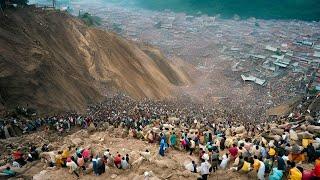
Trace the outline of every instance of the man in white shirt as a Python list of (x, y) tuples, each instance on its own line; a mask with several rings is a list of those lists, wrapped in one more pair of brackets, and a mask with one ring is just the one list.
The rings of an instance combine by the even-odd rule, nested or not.
[(110, 158), (111, 154), (110, 156), (110, 150), (108, 149), (104, 152), (104, 156), (107, 156), (105, 157)]
[(202, 180), (207, 180), (208, 174), (209, 174), (209, 170), (211, 166), (210, 163), (209, 163), (206, 161), (202, 159), (202, 162), (200, 166), (200, 173), (202, 177)]
[(192, 154), (195, 149), (195, 141), (190, 138), (189, 137), (190, 147), (190, 155), (192, 155)]
[(129, 167), (129, 165), (125, 158), (126, 157), (122, 157), (121, 164), (121, 168), (124, 169), (128, 169)]

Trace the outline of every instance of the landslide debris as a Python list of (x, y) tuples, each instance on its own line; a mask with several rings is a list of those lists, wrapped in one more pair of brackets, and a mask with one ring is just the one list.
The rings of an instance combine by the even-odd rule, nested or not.
[(143, 50), (137, 45), (122, 38), (115, 34), (94, 28), (89, 28), (80, 20), (66, 13), (39, 9), (30, 7), (5, 11), (6, 16), (0, 16), (0, 105), (11, 108), (18, 106), (29, 106), (37, 108), (42, 112), (76, 111), (84, 110), (87, 105), (102, 100), (103, 96), (119, 92), (123, 92), (135, 98), (154, 98), (158, 99), (170, 97), (174, 86), (189, 84), (190, 78), (186, 72), (167, 61), (161, 53), (154, 51), (152, 47), (145, 46)]

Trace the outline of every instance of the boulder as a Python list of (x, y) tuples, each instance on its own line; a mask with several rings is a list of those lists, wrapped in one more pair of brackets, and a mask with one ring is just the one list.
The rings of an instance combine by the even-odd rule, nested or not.
[(73, 138), (75, 139), (71, 139), (72, 144), (74, 144), (76, 146), (82, 145), (85, 143), (81, 140), (83, 139), (77, 138)]
[(304, 124), (300, 126), (300, 129), (304, 131), (308, 130), (307, 129), (306, 124), (305, 126)]
[(238, 135), (239, 134), (244, 133), (245, 129), (245, 127), (244, 126), (240, 126), (236, 128), (235, 131)]
[(114, 125), (113, 127), (112, 125), (108, 127), (106, 131), (109, 132), (113, 132), (114, 130)]
[(308, 125), (307, 128), (308, 131), (312, 133), (320, 133), (320, 126)]
[(314, 118), (309, 115), (306, 115), (305, 118), (306, 121), (313, 122), (314, 120)]
[(162, 159), (164, 160), (155, 160), (154, 162), (158, 167), (165, 168), (175, 169), (177, 166), (177, 164), (169, 160), (168, 160)]
[(109, 123), (108, 122), (104, 122), (102, 125), (104, 129), (107, 129), (109, 127)]
[(225, 146), (227, 147), (231, 147), (233, 143), (233, 138), (229, 137), (225, 140)]
[(290, 129), (289, 134), (290, 139), (296, 141), (300, 140), (299, 139), (297, 134), (294, 130)]
[(96, 128), (92, 122), (87, 129), (88, 133), (92, 133), (93, 132), (97, 129)]
[(278, 128), (272, 128), (271, 131), (272, 134), (278, 135), (282, 135), (284, 133), (284, 129)]
[[(185, 171), (180, 172), (182, 171), (177, 172), (177, 175), (181, 177), (181, 178), (194, 179), (198, 179), (199, 175), (196, 173), (192, 173), (192, 172), (188, 170), (183, 170)], [(198, 173), (200, 170), (199, 166), (197, 169)]]
[(70, 136), (72, 136), (73, 139), (73, 137), (88, 138), (89, 136), (88, 132), (86, 130), (82, 129), (83, 130), (80, 130)]
[(279, 135), (272, 135), (273, 139), (279, 142), (281, 140), (281, 136)]
[(156, 133), (160, 133), (161, 132), (159, 128), (155, 127), (154, 128), (153, 126), (152, 131)]
[(193, 171), (193, 167), (194, 168), (191, 162), (187, 163), (184, 163), (184, 165), (185, 169), (189, 172)]
[(278, 128), (285, 129), (289, 127), (291, 125), (288, 123), (284, 124), (282, 124), (277, 126)]
[(245, 131), (244, 133), (236, 134), (236, 137), (242, 139), (249, 137), (248, 136), (248, 135)]
[(227, 136), (231, 136), (232, 134), (231, 133), (231, 129), (229, 128), (225, 130), (225, 135)]
[(139, 158), (135, 160), (132, 164), (132, 166), (137, 167), (139, 167), (142, 163), (144, 159), (143, 157), (139, 157)]
[(170, 124), (163, 124), (163, 128), (171, 130), (173, 128), (175, 127)]
[(124, 128), (121, 134), (121, 137), (124, 138), (128, 137), (129, 135), (129, 131), (125, 129)]
[(278, 127), (279, 125), (275, 123), (269, 123), (268, 125), (270, 129), (267, 130), (269, 130), (275, 128), (280, 128)]
[(315, 136), (314, 135), (306, 131), (305, 132), (301, 132), (297, 133), (297, 135), (299, 139), (299, 140), (306, 139), (311, 139)]
[(112, 174), (110, 177), (113, 179), (114, 179), (119, 175), (115, 174)]
[(65, 138), (63, 142), (63, 144), (64, 144), (68, 146), (72, 145), (73, 143), (71, 139), (73, 138), (71, 137), (67, 137), (69, 138)]
[(175, 117), (169, 117), (168, 120), (170, 123), (175, 124), (175, 122), (179, 122), (181, 120), (179, 118)]
[(268, 142), (267, 141), (264, 137), (261, 137), (261, 142), (265, 145), (267, 145)]
[(47, 170), (43, 170), (41, 171), (37, 174), (33, 176), (33, 180), (49, 180), (50, 178), (47, 174)]

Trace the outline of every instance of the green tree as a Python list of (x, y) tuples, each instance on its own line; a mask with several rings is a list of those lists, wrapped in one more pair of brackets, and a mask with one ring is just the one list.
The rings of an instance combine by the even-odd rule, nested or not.
[(79, 18), (83, 20), (88, 26), (97, 26), (101, 24), (101, 20), (100, 18), (96, 16), (92, 16), (91, 14), (86, 12), (87, 13), (81, 14), (79, 12)]

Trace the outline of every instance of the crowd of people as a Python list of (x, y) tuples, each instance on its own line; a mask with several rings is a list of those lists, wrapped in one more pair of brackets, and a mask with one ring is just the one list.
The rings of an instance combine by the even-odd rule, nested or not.
[[(64, 168), (69, 169), (69, 172), (79, 178), (81, 174), (81, 176), (91, 173), (96, 176), (102, 175), (108, 168), (129, 169), (133, 163), (130, 162), (130, 158), (128, 154), (121, 155), (118, 151), (113, 156), (108, 148), (103, 152), (94, 152), (90, 147), (84, 148), (78, 147), (74, 148), (70, 147), (60, 150), (55, 153), (46, 143), (41, 147), (36, 147), (30, 144), (28, 149), (28, 146), (20, 147), (11, 154), (9, 162), (11, 162), (11, 165), (7, 165), (0, 167), (4, 170), (0, 173), (0, 177), (12, 177), (16, 175), (16, 172), (12, 168), (18, 169), (24, 166), (29, 163), (40, 160), (45, 163), (45, 168), (54, 169), (60, 168)], [(151, 157), (150, 153), (147, 149), (146, 151), (140, 153), (142, 160), (148, 161)]]
[[(236, 114), (206, 106), (200, 103), (185, 101), (159, 101), (151, 100), (135, 101), (124, 95), (119, 95), (108, 99), (104, 102), (90, 107), (86, 116), (71, 114), (37, 119), (33, 121), (28, 121), (30, 125), (21, 126), (24, 132), (33, 131), (42, 127), (46, 130), (52, 130), (62, 133), (69, 131), (74, 127), (87, 128), (92, 125), (97, 129), (102, 129), (110, 126), (123, 129), (123, 135), (159, 144), (159, 156), (166, 156), (168, 148), (186, 152), (191, 156), (199, 156), (198, 161), (192, 161), (184, 167), (195, 173), (200, 173), (203, 180), (219, 169), (249, 173), (255, 173), (257, 178), (261, 180), (268, 178), (274, 180), (285, 178), (290, 179), (315, 179), (320, 178), (320, 145), (319, 133), (312, 138), (304, 138), (301, 142), (291, 139), (287, 132), (292, 129), (287, 128), (278, 140), (263, 138), (261, 135), (270, 129), (269, 122), (261, 122), (257, 123), (242, 119)], [(84, 174), (89, 173), (88, 169), (92, 169), (94, 175), (102, 175), (109, 166), (121, 169), (129, 169), (134, 163), (129, 162), (129, 155), (120, 155), (117, 151), (113, 157), (108, 149), (104, 152), (94, 152), (88, 148), (78, 147), (74, 149), (68, 148), (54, 153), (50, 151), (47, 144), (37, 148), (32, 145), (22, 151), (21, 147), (12, 153), (11, 165), (15, 167), (23, 166), (29, 161), (44, 159), (48, 167), (69, 167), (71, 173), (78, 177), (80, 172)], [(10, 124), (6, 124), (7, 130), (3, 133), (5, 137), (13, 135), (11, 126), (18, 124), (14, 118)], [(148, 160), (150, 152), (146, 150), (143, 154), (143, 159)], [(10, 168), (2, 171), (8, 175), (13, 176)], [(314, 168), (306, 168), (305, 164), (312, 164)], [(294, 121), (295, 116), (287, 118)], [(282, 124), (283, 119), (275, 122)], [(301, 107), (299, 111), (304, 111)]]
[(0, 120), (0, 139), (7, 139), (7, 138), (20, 136), (24, 134), (32, 133), (41, 130), (47, 131), (52, 130), (58, 131), (60, 133), (69, 132), (73, 126), (74, 127), (87, 128), (90, 123), (92, 122), (92, 118), (88, 116), (84, 117), (75, 113), (68, 113), (68, 114), (44, 117), (40, 118), (36, 118), (32, 120), (25, 118), (11, 117), (4, 120)]

